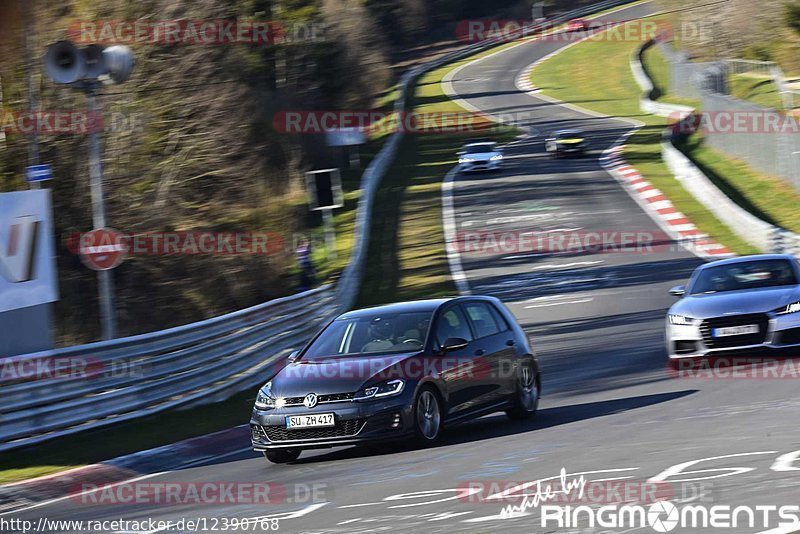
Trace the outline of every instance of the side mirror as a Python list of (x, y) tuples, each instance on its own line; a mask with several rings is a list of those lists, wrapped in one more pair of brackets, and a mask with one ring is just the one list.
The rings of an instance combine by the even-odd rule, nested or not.
[(289, 354), (288, 358), (287, 358), (290, 363), (293, 363), (298, 359), (300, 352), (299, 350), (295, 350)]
[(677, 297), (682, 297), (685, 295), (686, 289), (685, 291), (685, 286), (681, 285), (671, 288), (669, 291), (670, 294)]
[(462, 338), (447, 338), (441, 348), (442, 352), (450, 352), (466, 348), (469, 343), (468, 341)]

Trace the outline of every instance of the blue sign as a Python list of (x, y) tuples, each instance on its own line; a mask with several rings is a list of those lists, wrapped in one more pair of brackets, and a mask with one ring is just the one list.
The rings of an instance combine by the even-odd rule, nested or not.
[(52, 170), (49, 164), (38, 165), (30, 166), (26, 168), (26, 180), (29, 182), (44, 181), (52, 179)]

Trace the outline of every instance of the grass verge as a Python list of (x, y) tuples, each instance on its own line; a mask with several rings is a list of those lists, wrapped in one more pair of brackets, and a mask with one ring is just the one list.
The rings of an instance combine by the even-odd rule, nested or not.
[[(639, 170), (641, 174), (665, 194), (679, 210), (688, 216), (700, 230), (737, 253), (748, 254), (758, 251), (736, 235), (680, 185), (663, 162), (660, 148), (661, 134), (666, 125), (666, 119), (643, 113), (639, 108), (640, 90), (630, 71), (630, 58), (640, 43), (631, 41), (609, 40), (590, 40), (570, 48), (539, 65), (532, 73), (532, 80), (535, 86), (540, 87), (545, 94), (610, 116), (637, 120), (645, 124), (640, 130), (629, 138), (625, 148), (625, 158)], [(659, 83), (664, 83), (663, 70)]]
[(783, 110), (783, 104), (779, 93), (776, 86), (771, 77), (754, 75), (753, 74), (735, 74), (728, 77), (729, 88), (732, 96), (741, 100), (749, 101), (754, 104), (774, 109), (779, 111)]

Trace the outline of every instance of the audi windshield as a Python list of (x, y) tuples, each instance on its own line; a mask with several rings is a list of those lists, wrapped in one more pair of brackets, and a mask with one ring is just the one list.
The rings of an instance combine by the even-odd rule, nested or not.
[(797, 277), (790, 262), (782, 259), (771, 259), (746, 262), (729, 263), (701, 270), (693, 283), (690, 291), (692, 295), (717, 293), (731, 291), (794, 285), (798, 284)]

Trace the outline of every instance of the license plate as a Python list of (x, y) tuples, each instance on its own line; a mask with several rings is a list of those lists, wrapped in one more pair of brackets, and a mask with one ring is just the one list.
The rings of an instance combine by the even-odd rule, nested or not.
[(759, 333), (759, 325), (741, 325), (743, 326), (722, 327), (713, 329), (712, 335), (715, 337), (722, 337), (743, 335)]
[(335, 426), (334, 417), (334, 413), (326, 413), (322, 414), (316, 414), (293, 416), (286, 416), (286, 428), (330, 427)]

